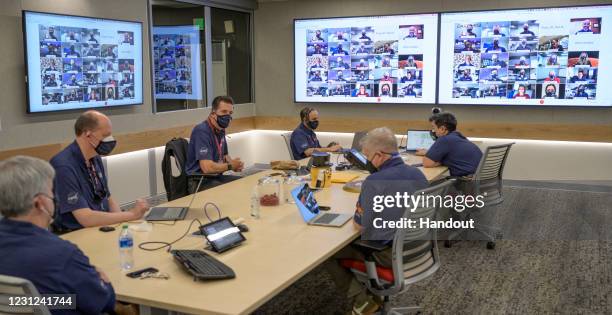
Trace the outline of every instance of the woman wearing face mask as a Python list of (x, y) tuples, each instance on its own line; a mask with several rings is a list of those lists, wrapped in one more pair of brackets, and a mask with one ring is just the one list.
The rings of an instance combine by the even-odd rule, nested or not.
[(191, 135), (187, 154), (186, 171), (188, 175), (188, 182), (189, 192), (193, 194), (198, 186), (202, 173), (207, 175), (200, 186), (200, 190), (211, 188), (240, 178), (239, 176), (227, 175), (222, 173), (229, 171), (241, 172), (245, 164), (238, 158), (231, 158), (228, 152), (227, 141), (225, 135), (232, 119), (234, 100), (228, 96), (218, 96), (213, 99), (211, 111), (207, 119), (194, 127)]
[(328, 145), (328, 147), (322, 148), (314, 131), (316, 130), (319, 124), (319, 115), (316, 109), (309, 107), (305, 107), (300, 112), (301, 123), (294, 130), (291, 135), (290, 143), (292, 154), (295, 159), (302, 159), (311, 156), (314, 151), (323, 152), (335, 152), (343, 148), (338, 144), (333, 142)]
[(101, 156), (109, 155), (116, 145), (116, 141), (112, 136), (112, 125), (110, 119), (100, 112), (90, 110), (80, 115), (74, 126), (76, 140), (55, 156), (50, 161), (56, 172), (54, 187), (58, 200), (58, 208), (53, 226), (59, 233), (71, 231), (87, 227), (110, 225), (140, 219), (149, 208), (148, 204), (142, 200), (138, 200), (133, 208), (128, 211), (122, 211), (116, 201), (112, 198)]

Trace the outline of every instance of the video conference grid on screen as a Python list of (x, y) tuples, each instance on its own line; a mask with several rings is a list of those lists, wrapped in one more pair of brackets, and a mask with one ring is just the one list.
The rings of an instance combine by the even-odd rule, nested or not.
[(422, 15), (390, 16), (311, 20), (299, 20), (295, 22), (295, 48), (296, 100), (308, 102), (385, 102), (400, 103), (433, 102), (435, 98), (435, 76), (436, 68), (435, 57), (437, 49), (437, 14)]
[(442, 14), (439, 103), (486, 104), (575, 105), (612, 105), (611, 90), (604, 87), (610, 86), (610, 51), (612, 47), (612, 36), (604, 21), (612, 20), (612, 7), (598, 7), (541, 9)]
[(184, 26), (166, 26), (154, 27), (153, 32), (154, 61), (155, 81), (155, 97), (158, 99), (187, 99), (198, 100), (202, 99), (200, 75), (199, 38), (199, 30), (197, 26), (191, 25)]
[(142, 103), (142, 84), (140, 80), (141, 64), (141, 23), (127, 22), (29, 12), (25, 12), (26, 26), (29, 98), (31, 112), (49, 111)]

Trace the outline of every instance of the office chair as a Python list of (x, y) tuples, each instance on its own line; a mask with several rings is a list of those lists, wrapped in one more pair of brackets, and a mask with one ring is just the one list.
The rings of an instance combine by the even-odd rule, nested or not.
[(291, 147), (290, 140), (292, 132), (285, 132), (287, 133), (283, 133), (282, 136), (283, 137), (287, 147), (289, 154), (289, 155), (292, 160), (296, 160), (296, 159), (293, 155), (293, 153)]
[[(484, 207), (469, 209), (458, 214), (461, 220), (469, 220), (479, 212), (482, 208), (489, 207), (502, 203), (504, 199), (502, 192), (502, 176), (507, 158), (511, 147), (513, 143), (499, 145), (487, 147), (475, 173), (472, 177), (464, 177), (460, 178), (458, 183), (461, 191), (465, 194), (477, 196), (483, 195)], [(501, 230), (498, 228), (475, 223), (472, 230), (486, 237), (488, 249), (494, 249), (496, 236), (501, 240)], [(449, 234), (448, 239), (444, 242), (445, 247), (451, 247), (453, 241), (463, 234), (468, 229), (458, 229)]]
[[(406, 228), (398, 228), (395, 233), (392, 245), (392, 269), (376, 265), (373, 253), (386, 249), (389, 246), (382, 246), (377, 242), (358, 240), (351, 244), (366, 255), (365, 261), (350, 259), (341, 259), (340, 264), (351, 271), (359, 282), (363, 284), (370, 292), (383, 298), (382, 314), (399, 314), (403, 311), (412, 311), (421, 310), (419, 306), (393, 308), (389, 309), (390, 296), (394, 296), (406, 290), (408, 286), (427, 278), (437, 271), (441, 265), (438, 252), (436, 229), (427, 228), (420, 228), (418, 221), (422, 218), (427, 218), (435, 220), (438, 207), (419, 207), (412, 212), (409, 208), (404, 211), (403, 219), (417, 219), (417, 228), (412, 229)], [(415, 192), (414, 195), (421, 195), (444, 196), (450, 186), (454, 183), (456, 179), (449, 179), (437, 185)]]
[(12, 276), (0, 275), (0, 314), (25, 314), (48, 315), (52, 313), (44, 306), (10, 306), (9, 296), (17, 296), (40, 297), (41, 295), (31, 282), (28, 280)]

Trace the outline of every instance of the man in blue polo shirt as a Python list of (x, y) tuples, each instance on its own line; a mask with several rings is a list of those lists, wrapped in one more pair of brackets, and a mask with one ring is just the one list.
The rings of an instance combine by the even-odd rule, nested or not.
[(89, 259), (73, 244), (49, 232), (48, 227), (54, 216), (56, 199), (53, 192), (54, 169), (45, 161), (30, 157), (18, 156), (0, 162), (0, 213), (5, 217), (0, 220), (0, 247), (2, 251), (0, 258), (0, 274), (28, 279), (41, 294), (75, 294), (77, 299), (72, 301), (77, 309), (69, 310), (51, 310), (52, 314), (99, 314), (115, 311), (115, 295), (112, 285), (105, 274), (90, 264)]
[[(375, 228), (373, 221), (378, 218), (384, 221), (397, 221), (404, 215), (405, 207), (386, 207), (381, 211), (375, 211), (374, 196), (393, 196), (406, 193), (410, 196), (417, 191), (428, 187), (428, 181), (420, 170), (405, 163), (397, 151), (398, 145), (395, 135), (388, 127), (372, 129), (362, 140), (362, 150), (368, 161), (367, 167), (371, 174), (364, 180), (358, 200), (353, 220), (354, 226), (361, 231), (361, 239), (380, 243), (384, 245), (391, 245), (395, 232), (395, 228)], [(361, 287), (350, 272), (335, 261), (341, 259), (353, 259), (364, 260), (363, 254), (352, 247), (347, 246), (334, 256), (326, 265), (326, 269), (331, 275), (339, 290), (346, 293), (347, 297), (354, 300), (355, 309), (364, 309), (364, 303), (372, 301), (363, 296), (357, 297), (362, 291)], [(373, 254), (377, 264), (392, 269), (392, 250), (390, 246), (383, 250)]]
[[(207, 119), (194, 127), (191, 134), (188, 149), (185, 169), (188, 176), (188, 189), (191, 194), (195, 191), (201, 178), (202, 180), (199, 191), (210, 188), (241, 178), (238, 176), (222, 174), (227, 171), (234, 171), (238, 172), (242, 171), (244, 164), (239, 158), (232, 159), (228, 153), (227, 141), (225, 135), (225, 130), (229, 125), (232, 119), (234, 100), (228, 96), (218, 96), (213, 99), (211, 111)], [(203, 179), (200, 175), (206, 175)]]
[(63, 233), (87, 227), (110, 225), (142, 218), (149, 207), (145, 201), (138, 199), (133, 209), (123, 212), (111, 196), (103, 163), (100, 155), (109, 155), (117, 143), (112, 136), (112, 126), (109, 118), (100, 112), (91, 110), (80, 115), (75, 123), (75, 130), (76, 140), (55, 156), (50, 161), (54, 168), (57, 175), (54, 184), (59, 206), (53, 226), (56, 232)]
[(290, 140), (290, 144), (293, 157), (299, 160), (311, 156), (314, 151), (323, 152), (335, 152), (343, 148), (340, 145), (334, 142), (330, 143), (326, 148), (321, 147), (314, 130), (316, 130), (319, 124), (319, 115), (316, 109), (309, 107), (305, 107), (300, 112), (301, 123), (292, 132)]
[(426, 151), (421, 149), (417, 151), (417, 155), (423, 155), (423, 167), (434, 167), (442, 165), (447, 166), (451, 176), (456, 177), (464, 176), (474, 174), (482, 157), (482, 153), (478, 147), (456, 130), (457, 125), (457, 121), (453, 114), (444, 112), (432, 115), (429, 120), (432, 126), (432, 131), (437, 138), (433, 145)]

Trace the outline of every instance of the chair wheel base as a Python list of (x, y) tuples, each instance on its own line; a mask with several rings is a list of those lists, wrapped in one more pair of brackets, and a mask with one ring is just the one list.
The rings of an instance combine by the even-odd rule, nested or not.
[(490, 242), (487, 242), (486, 247), (487, 249), (492, 250), (495, 248), (496, 244), (496, 243), (492, 241), (488, 241)]

